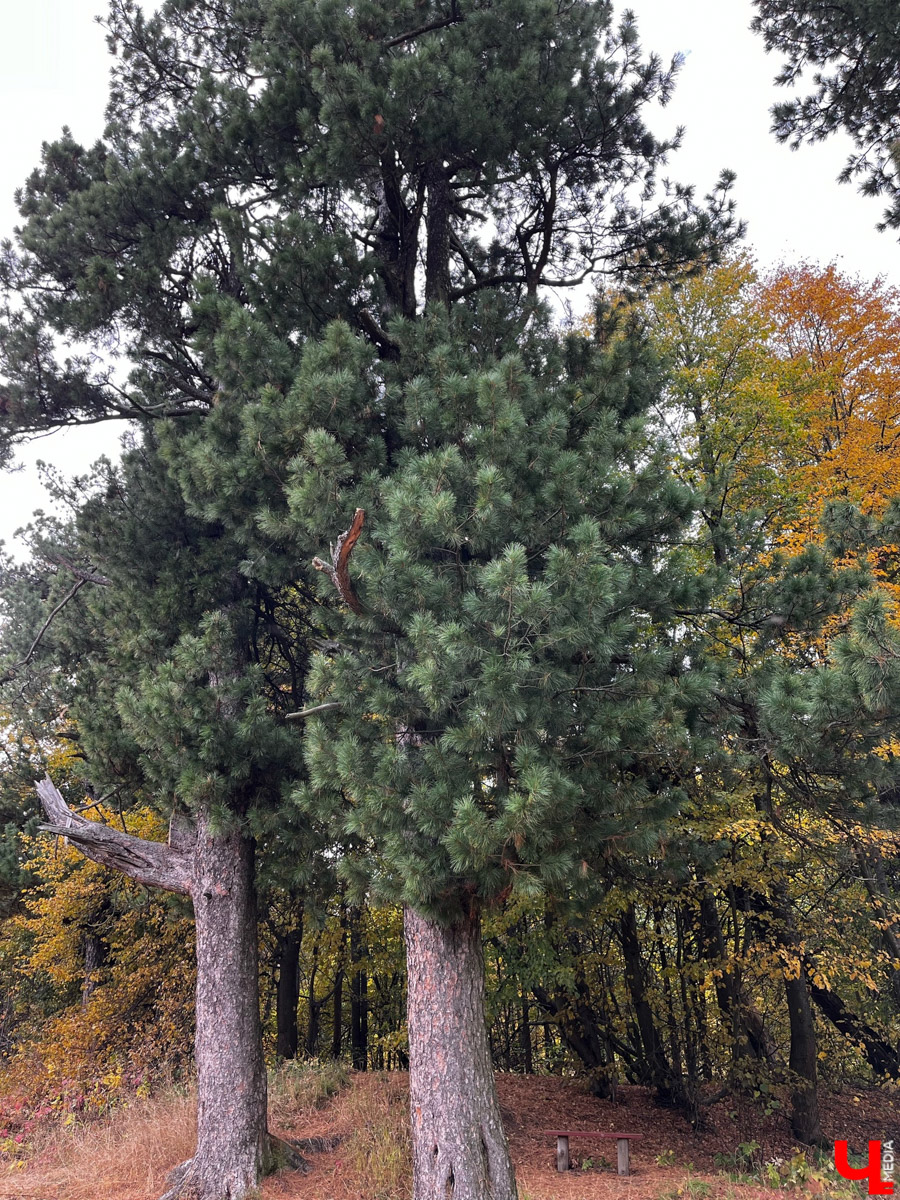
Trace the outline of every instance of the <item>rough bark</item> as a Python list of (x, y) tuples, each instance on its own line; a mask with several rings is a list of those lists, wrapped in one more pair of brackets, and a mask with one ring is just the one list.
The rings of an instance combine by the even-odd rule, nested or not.
[(425, 295), (426, 302), (438, 302), (448, 306), (450, 297), (450, 223), (452, 198), (450, 181), (446, 169), (438, 163), (430, 164), (426, 174), (427, 184)]
[(35, 785), (49, 823), (39, 826), (43, 832), (65, 837), (91, 860), (119, 871), (141, 884), (188, 895), (191, 889), (192, 855), (174, 846), (147, 841), (96, 821), (92, 821), (71, 810), (50, 779), (46, 777)]
[(501, 1117), (489, 1052), (484, 1007), (484, 971), (479, 918), (474, 914), (445, 927), (407, 907), (403, 912), (407, 955), (411, 1109), (414, 1171), (413, 1200), (516, 1200), (516, 1185)]
[(166, 1198), (196, 1197), (200, 1200), (231, 1200), (251, 1192), (272, 1164), (266, 1124), (266, 1075), (263, 1061), (258, 1000), (258, 976), (253, 844), (238, 832), (215, 834), (210, 830), (206, 813), (199, 814), (192, 891), (197, 939), (196, 1056), (198, 1083), (198, 1137), (196, 1155), (178, 1171), (176, 1184)]

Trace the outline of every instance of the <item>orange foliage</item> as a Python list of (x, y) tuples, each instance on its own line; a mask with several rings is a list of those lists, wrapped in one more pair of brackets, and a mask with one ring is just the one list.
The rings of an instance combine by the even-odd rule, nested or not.
[(779, 270), (761, 289), (761, 306), (773, 323), (771, 343), (784, 365), (780, 390), (789, 396), (803, 430), (803, 481), (809, 483), (816, 502), (811, 506), (810, 518), (817, 518), (825, 501), (843, 498), (870, 514), (879, 515), (889, 501), (900, 494), (900, 291), (877, 280), (869, 284), (842, 274), (832, 265), (821, 271), (808, 265)]

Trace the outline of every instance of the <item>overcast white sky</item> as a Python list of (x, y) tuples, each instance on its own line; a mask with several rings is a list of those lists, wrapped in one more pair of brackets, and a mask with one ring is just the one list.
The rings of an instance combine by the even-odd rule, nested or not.
[[(772, 83), (778, 64), (748, 30), (753, 8), (748, 0), (632, 0), (645, 46), (668, 58), (676, 51), (687, 56), (671, 104), (652, 119), (658, 133), (686, 126), (683, 150), (672, 160), (671, 177), (695, 184), (700, 195), (711, 188), (721, 168), (728, 167), (739, 173), (735, 191), (740, 213), (749, 222), (748, 239), (763, 267), (805, 259), (825, 264), (835, 260), (843, 270), (871, 278), (879, 274), (900, 285), (900, 245), (891, 234), (879, 234), (874, 227), (881, 214), (880, 201), (860, 197), (851, 186), (836, 183), (848, 146), (837, 139), (792, 153), (769, 134), (769, 108), (778, 94)], [(101, 134), (109, 63), (102, 29), (92, 20), (106, 0), (0, 0), (0, 236), (7, 236), (17, 221), (12, 195), (38, 161), (41, 141), (55, 138), (66, 123), (78, 140), (89, 143)], [(13, 534), (45, 500), (33, 465), (39, 457), (71, 472), (84, 471), (95, 456), (115, 451), (118, 435), (113, 425), (58, 433), (22, 449), (23, 472), (0, 476), (0, 538), (14, 549)]]

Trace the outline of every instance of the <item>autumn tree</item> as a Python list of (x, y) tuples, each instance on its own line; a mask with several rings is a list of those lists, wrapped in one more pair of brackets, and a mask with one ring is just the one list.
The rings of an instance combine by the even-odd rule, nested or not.
[[(729, 866), (732, 893), (741, 893), (757, 935), (772, 946), (782, 967), (790, 1034), (793, 1125), (796, 1135), (810, 1142), (822, 1139), (816, 1102), (817, 1050), (812, 1004), (825, 990), (811, 980), (803, 927), (786, 868), (805, 841), (804, 823), (817, 819), (826, 859), (831, 827), (860, 829), (872, 817), (872, 803), (890, 784), (892, 769), (881, 750), (887, 727), (875, 728), (858, 696), (855, 728), (804, 743), (804, 753), (787, 736), (789, 719), (774, 679), (793, 680), (811, 696), (841, 677), (831, 655), (843, 652), (833, 636), (870, 582), (879, 522), (870, 514), (886, 512), (883, 489), (889, 487), (895, 384), (894, 296), (878, 283), (868, 287), (841, 279), (834, 270), (785, 269), (761, 285), (749, 264), (737, 259), (678, 291), (664, 288), (647, 309), (657, 342), (673, 368), (662, 416), (680, 439), (682, 471), (693, 474), (701, 491), (704, 527), (697, 547), (719, 566), (718, 596), (696, 628), (703, 655), (720, 673), (718, 724), (728, 752), (722, 762), (721, 792), (752, 799), (761, 858), (740, 883)], [(811, 703), (803, 718), (812, 730), (825, 717)], [(874, 1061), (880, 1061), (879, 1035), (869, 1030)], [(703, 773), (702, 793), (717, 777), (712, 766)], [(854, 1023), (843, 1005), (847, 1031)]]

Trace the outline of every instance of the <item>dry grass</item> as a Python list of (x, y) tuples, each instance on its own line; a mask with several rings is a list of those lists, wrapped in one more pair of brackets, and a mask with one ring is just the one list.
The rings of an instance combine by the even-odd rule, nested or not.
[(161, 1194), (167, 1171), (193, 1153), (196, 1134), (196, 1095), (172, 1090), (152, 1098), (138, 1099), (103, 1120), (69, 1128), (57, 1126), (46, 1132), (44, 1143), (26, 1171), (0, 1183), (0, 1196), (57, 1198), (61, 1200), (140, 1200)]
[(268, 1085), (269, 1107), (269, 1122), (271, 1128), (285, 1130), (309, 1119), (313, 1113), (320, 1109), (349, 1082), (349, 1073), (341, 1062), (333, 1061), (320, 1063), (284, 1062), (274, 1071), (270, 1073)]
[[(141, 1200), (158, 1196), (164, 1189), (165, 1176), (174, 1165), (192, 1156), (196, 1137), (196, 1092), (174, 1087), (151, 1098), (136, 1098), (107, 1118), (69, 1127), (53, 1124), (45, 1126), (27, 1170), (0, 1176), (0, 1200)], [(271, 1127), (283, 1129), (305, 1122), (348, 1082), (347, 1070), (338, 1062), (319, 1065), (287, 1063), (271, 1074), (269, 1084)]]
[(406, 1076), (400, 1078), (380, 1074), (371, 1080), (368, 1086), (356, 1086), (349, 1095), (345, 1112), (353, 1129), (342, 1149), (349, 1168), (357, 1179), (365, 1183), (367, 1200), (405, 1200), (412, 1192), (412, 1158), (409, 1113), (409, 1097)]

